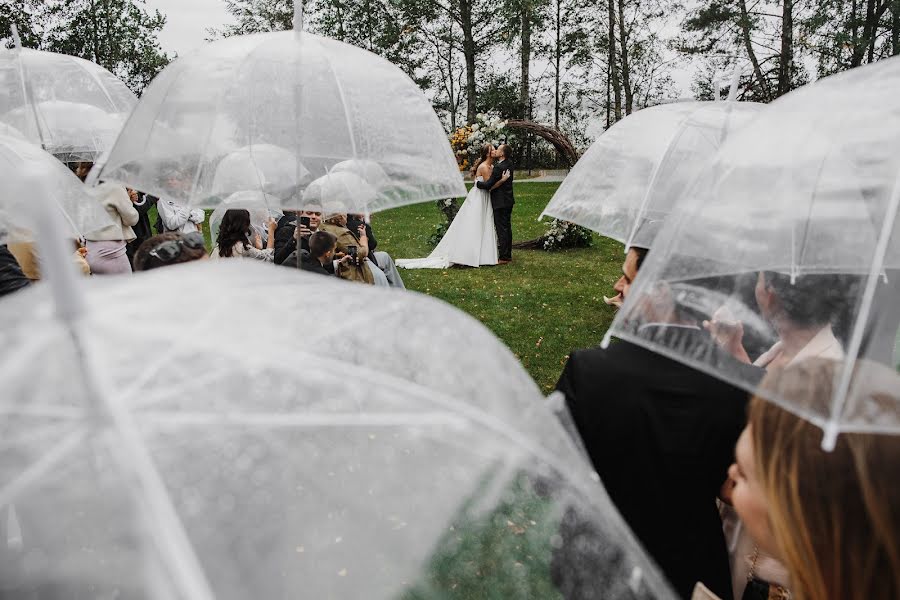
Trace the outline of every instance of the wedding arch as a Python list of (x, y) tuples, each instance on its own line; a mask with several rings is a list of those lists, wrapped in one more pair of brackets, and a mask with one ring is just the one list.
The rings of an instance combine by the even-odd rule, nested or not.
[(573, 167), (578, 159), (578, 154), (573, 144), (564, 133), (553, 127), (527, 120), (515, 119), (509, 119), (506, 125), (507, 127), (529, 132), (538, 136), (552, 144), (569, 168)]

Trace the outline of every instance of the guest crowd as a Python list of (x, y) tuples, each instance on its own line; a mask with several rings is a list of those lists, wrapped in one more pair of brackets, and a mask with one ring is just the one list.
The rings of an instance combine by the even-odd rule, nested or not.
[[(900, 598), (900, 488), (888, 475), (900, 472), (900, 436), (842, 432), (833, 451), (821, 449), (822, 430), (784, 409), (721, 380), (624, 339), (605, 347), (571, 352), (558, 384), (584, 447), (614, 504), (681, 597), (705, 598), (828, 600), (888, 600)], [(209, 254), (201, 232), (205, 213), (111, 184), (101, 184), (91, 191), (104, 205), (113, 223), (72, 242), (72, 258), (86, 274), (101, 275), (150, 270), (195, 260), (254, 260), (364, 284), (401, 288), (405, 287), (390, 255), (380, 250), (371, 224), (357, 214), (328, 214), (314, 206), (253, 222), (249, 209), (227, 209)], [(676, 335), (747, 379), (760, 382), (758, 389), (792, 390), (792, 397), (813, 411), (828, 411), (845, 346), (841, 306), (824, 302), (821, 287), (786, 284), (778, 273), (756, 273), (749, 292), (780, 338), (776, 345), (757, 349), (731, 316), (720, 312), (706, 321), (683, 311), (662, 293), (647, 304), (640, 334), (662, 341)], [(577, 565), (594, 551), (598, 560), (608, 560), (590, 525), (571, 512), (563, 517), (552, 567), (554, 581), (567, 598), (602, 598), (603, 582)], [(14, 242), (0, 248), (0, 294), (15, 292), (41, 276), (32, 245)], [(856, 380), (870, 386), (871, 395), (894, 389), (896, 396), (880, 400), (898, 406), (897, 372), (862, 359), (856, 363)], [(631, 248), (614, 289), (625, 300), (650, 248)], [(155, 205), (159, 218), (153, 230), (148, 212)], [(91, 165), (78, 164), (75, 172), (83, 178)]]

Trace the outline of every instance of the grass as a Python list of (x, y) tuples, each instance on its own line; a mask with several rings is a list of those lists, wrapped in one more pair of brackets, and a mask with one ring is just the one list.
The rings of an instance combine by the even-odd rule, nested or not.
[[(612, 320), (614, 310), (603, 303), (602, 295), (613, 295), (612, 286), (620, 275), (623, 252), (621, 244), (594, 235), (594, 245), (589, 248), (552, 252), (537, 250), (513, 250), (513, 264), (504, 266), (439, 270), (403, 270), (402, 275), (408, 288), (443, 299), (478, 319), (496, 334), (516, 355), (543, 391), (547, 393), (553, 389), (570, 350), (597, 345)], [(395, 259), (427, 256), (431, 250), (428, 239), (433, 229), (443, 218), (434, 203), (425, 203), (377, 213), (372, 219), (380, 250), (388, 251)], [(556, 183), (518, 183), (515, 188), (516, 202), (512, 217), (514, 240), (521, 241), (536, 238), (545, 232), (548, 224), (536, 222), (538, 217), (560, 184)]]

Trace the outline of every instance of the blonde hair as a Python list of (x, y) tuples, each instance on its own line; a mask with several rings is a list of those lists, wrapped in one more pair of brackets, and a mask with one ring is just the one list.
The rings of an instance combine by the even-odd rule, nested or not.
[[(768, 504), (770, 523), (782, 560), (789, 570), (793, 597), (797, 600), (892, 600), (900, 597), (900, 487), (891, 477), (900, 472), (900, 437), (893, 435), (842, 432), (832, 453), (821, 450), (822, 430), (811, 423), (757, 396), (751, 401), (749, 418), (755, 454), (754, 459)], [(843, 363), (821, 359), (811, 359), (768, 375), (762, 383), (762, 390), (778, 390), (779, 395), (800, 402), (803, 409), (813, 414), (829, 414), (835, 378)], [(859, 360), (854, 371), (854, 399), (862, 398), (871, 407), (896, 411), (900, 388), (900, 375), (883, 366)]]

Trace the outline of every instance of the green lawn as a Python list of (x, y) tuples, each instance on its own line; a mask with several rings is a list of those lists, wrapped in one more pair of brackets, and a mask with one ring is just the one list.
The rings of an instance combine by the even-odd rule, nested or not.
[[(504, 266), (439, 270), (403, 270), (402, 274), (408, 288), (443, 299), (479, 319), (509, 346), (545, 393), (553, 389), (570, 349), (598, 345), (614, 314), (613, 309), (603, 303), (602, 295), (613, 296), (612, 286), (620, 274), (623, 252), (621, 244), (594, 235), (594, 247), (554, 252), (538, 250), (513, 250), (513, 264)], [(422, 257), (431, 253), (428, 239), (433, 229), (444, 218), (433, 202), (380, 212), (373, 217), (373, 227), (379, 242), (378, 248), (389, 252), (395, 259)], [(559, 183), (518, 183), (515, 188), (516, 203), (513, 213), (514, 241), (536, 238), (546, 230), (547, 223), (538, 223), (537, 218), (557, 188)]]

